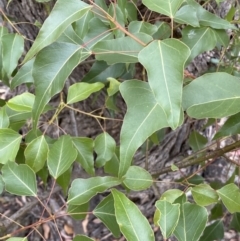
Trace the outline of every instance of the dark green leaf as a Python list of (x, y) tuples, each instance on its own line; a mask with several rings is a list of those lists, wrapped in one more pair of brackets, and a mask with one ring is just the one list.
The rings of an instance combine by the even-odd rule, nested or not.
[(222, 240), (224, 237), (224, 228), (223, 224), (221, 220), (219, 220), (206, 227), (202, 236), (200, 239), (200, 241), (207, 241)]
[(0, 175), (0, 193), (1, 195), (3, 191), (5, 187), (5, 186), (2, 175)]
[(155, 24), (156, 25), (158, 29), (157, 30), (155, 34), (154, 32), (153, 38), (156, 39), (163, 39), (168, 38), (171, 34), (171, 29), (168, 23), (164, 22), (157, 21)]
[(84, 235), (78, 235), (74, 237), (73, 240), (74, 241), (94, 241), (94, 240)]
[(197, 151), (201, 150), (208, 142), (207, 138), (200, 134), (196, 131), (195, 131), (191, 132), (191, 133), (189, 137), (189, 144), (192, 149), (194, 152)]
[(62, 174), (58, 177), (56, 181), (58, 185), (62, 188), (64, 195), (67, 196), (67, 192), (69, 187), (72, 175), (72, 167), (71, 167)]
[(240, 213), (238, 212), (239, 213), (234, 213), (233, 216), (232, 220), (230, 224), (230, 227), (234, 229), (239, 232), (240, 232)]
[(70, 216), (77, 220), (81, 220), (85, 218), (87, 214), (89, 207), (89, 203), (87, 203), (89, 202), (85, 203), (81, 205), (68, 205), (67, 213), (71, 215)]

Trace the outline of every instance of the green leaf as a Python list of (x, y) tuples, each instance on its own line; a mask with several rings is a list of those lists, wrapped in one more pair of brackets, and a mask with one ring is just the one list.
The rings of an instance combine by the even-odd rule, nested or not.
[[(23, 64), (29, 60), (42, 49), (47, 46), (54, 42), (64, 31), (68, 26), (82, 17), (83, 17), (86, 12), (90, 10), (91, 6), (82, 1), (74, 0), (70, 0), (66, 2), (65, 0), (58, 0), (54, 7), (49, 16), (45, 21), (39, 32), (39, 33), (31, 48), (28, 52), (24, 59)], [(57, 56), (53, 56), (56, 61), (58, 58)]]
[(153, 34), (153, 38), (156, 39), (163, 39), (168, 38), (171, 34), (171, 29), (168, 23), (159, 21), (158, 21), (154, 24), (156, 25), (158, 29), (157, 29), (156, 33)]
[(143, 241), (153, 241), (154, 239), (154, 235), (150, 225), (145, 217), (134, 203), (127, 198), (124, 194), (120, 192), (113, 188), (112, 192), (114, 200), (115, 211), (116, 219), (122, 233), (128, 241), (134, 241), (132, 240)]
[(108, 96), (112, 96), (118, 92), (119, 90), (120, 82), (117, 80), (111, 77), (107, 78), (107, 79), (109, 82), (109, 86), (107, 90)]
[(49, 150), (48, 145), (45, 139), (45, 137), (46, 136), (42, 135), (33, 140), (28, 144), (26, 149), (25, 149), (24, 153), (26, 160), (26, 164), (30, 166), (35, 172), (37, 172), (42, 169), (47, 159), (48, 152)]
[(176, 129), (179, 124), (182, 110), (181, 104), (182, 100), (182, 93), (183, 77), (184, 65), (190, 54), (189, 48), (184, 44), (178, 40), (174, 39), (168, 39), (161, 41), (153, 41), (138, 54), (139, 62), (146, 68), (148, 75), (149, 84), (151, 88), (158, 103), (163, 109), (167, 118), (169, 125), (172, 129)]
[(16, 67), (17, 67), (19, 58), (20, 58), (24, 50), (24, 42), (23, 37), (17, 34), (5, 34), (7, 35), (3, 35), (1, 40), (2, 44), (2, 52), (3, 68), (8, 78), (9, 78)]
[[(109, 65), (117, 63), (134, 63), (138, 62), (138, 58), (137, 58), (139, 51), (143, 49), (144, 46), (142, 45), (132, 38), (127, 36), (128, 37), (124, 37), (110, 40), (105, 40), (98, 43), (94, 46), (93, 51), (97, 60), (102, 60), (106, 61)], [(152, 37), (146, 34), (142, 33), (137, 33), (133, 35), (145, 44), (148, 44), (151, 40), (152, 42)]]
[(20, 85), (24, 83), (33, 83), (34, 81), (32, 74), (33, 66), (33, 64), (35, 60), (35, 58), (32, 59), (26, 63), (19, 69), (17, 73), (13, 78), (10, 85), (11, 89), (13, 89)]
[(229, 117), (228, 119), (221, 128), (216, 134), (213, 139), (215, 140), (221, 137), (230, 136), (237, 134), (240, 134), (240, 120), (239, 122), (240, 117), (240, 113), (238, 113), (234, 115)]
[(224, 228), (223, 224), (221, 220), (219, 220), (206, 227), (202, 236), (200, 239), (200, 241), (207, 241), (222, 240), (224, 237)]
[(0, 193), (1, 195), (3, 191), (5, 187), (5, 186), (2, 175), (0, 175)]
[(147, 22), (141, 21), (134, 21), (130, 22), (130, 23), (128, 27), (128, 31), (131, 33), (143, 33), (147, 34), (151, 36), (156, 32), (157, 32), (158, 28), (156, 25), (151, 24)]
[(125, 64), (119, 63), (121, 64), (107, 65), (107, 63), (103, 61), (96, 61), (93, 65), (88, 73), (83, 77), (82, 82), (93, 83), (98, 82), (107, 83), (107, 78), (111, 77), (114, 78), (118, 78), (124, 73), (127, 71), (126, 66)]
[(199, 27), (199, 23), (196, 11), (195, 10), (192, 6), (186, 5), (182, 7), (176, 12), (176, 13), (174, 17), (174, 21), (183, 24), (187, 24), (194, 27)]
[(107, 177), (94, 177), (86, 179), (82, 179), (80, 178), (76, 179), (73, 181), (70, 189), (67, 203), (73, 205), (79, 205), (83, 204), (87, 202), (94, 196), (98, 193), (104, 192), (107, 189), (120, 184), (121, 183), (118, 178), (105, 176)]
[(35, 97), (34, 95), (28, 92), (26, 92), (12, 98), (7, 102), (7, 106), (13, 110), (19, 112), (30, 112), (32, 111), (32, 107), (34, 103)]
[(115, 151), (116, 146), (116, 142), (115, 141), (107, 132), (103, 132), (103, 133), (97, 136), (94, 142), (94, 149), (97, 154), (96, 165), (97, 167), (101, 167), (105, 165), (105, 163), (111, 159)]
[(205, 228), (207, 221), (208, 214), (206, 209), (195, 204), (185, 203), (180, 206), (180, 216), (179, 221), (173, 233), (179, 241), (197, 241), (200, 237)]
[(239, 232), (240, 232), (240, 213), (234, 213), (233, 216), (232, 220), (230, 224), (230, 228), (231, 228)]
[(163, 14), (170, 17), (171, 18), (173, 18), (177, 11), (180, 7), (182, 4), (184, 0), (173, 0), (175, 1), (169, 0), (143, 0), (143, 4), (147, 6), (150, 10)]
[(207, 206), (213, 203), (215, 203), (217, 202), (219, 197), (218, 196), (215, 190), (212, 189), (209, 185), (205, 184), (201, 184), (191, 188), (192, 195), (194, 199), (194, 200), (198, 205), (203, 206)]
[(209, 217), (209, 221), (218, 219), (223, 217), (224, 215), (224, 211), (226, 210), (223, 210), (224, 207), (222, 203), (218, 203), (211, 209), (211, 213)]
[(27, 196), (37, 196), (37, 187), (36, 178), (35, 174), (31, 168), (25, 164), (22, 164), (18, 165), (14, 162), (8, 162), (7, 164), (3, 166), (2, 171), (2, 175), (5, 186), (6, 191), (16, 195)]
[(215, 14), (213, 14), (204, 9), (203, 7), (194, 0), (186, 0), (186, 1), (188, 5), (193, 7), (197, 13), (200, 25), (205, 26), (209, 26), (216, 29), (236, 29), (236, 27), (228, 22), (228, 21), (222, 19)]
[(104, 171), (107, 173), (116, 177), (118, 176), (119, 168), (119, 159), (116, 153), (115, 152), (113, 156), (104, 166)]
[(72, 173), (72, 167), (71, 167), (62, 174), (58, 177), (56, 181), (58, 185), (62, 188), (64, 195), (67, 196), (67, 192), (71, 181)]
[(67, 213), (73, 218), (76, 220), (81, 220), (85, 218), (87, 214), (89, 207), (89, 203), (88, 202), (81, 205), (68, 205)]
[(153, 181), (152, 177), (149, 172), (142, 168), (137, 166), (131, 166), (123, 177), (123, 183), (131, 190), (137, 191), (144, 190), (148, 188), (152, 185)]
[(93, 211), (93, 214), (101, 220), (116, 238), (120, 237), (120, 230), (118, 224), (116, 220), (115, 212), (113, 195), (111, 194), (108, 195), (108, 196), (101, 201)]
[(159, 211), (160, 213), (160, 217), (157, 223), (160, 227), (160, 229), (165, 240), (166, 239), (173, 233), (173, 232), (176, 227), (179, 220), (180, 212), (180, 204), (173, 204), (165, 200), (158, 200), (155, 205)]
[(191, 117), (199, 119), (208, 118), (220, 118), (232, 115), (240, 112), (240, 84), (239, 79), (228, 74), (219, 72), (219, 73), (206, 74), (196, 79), (184, 88), (183, 93), (183, 109), (187, 110), (187, 114)]
[(185, 193), (182, 193), (184, 192), (178, 189), (171, 189), (166, 191), (161, 195), (160, 201), (161, 200), (165, 200), (171, 203), (172, 203), (178, 198)]
[(47, 164), (50, 174), (56, 179), (62, 174), (69, 169), (72, 164), (75, 160), (77, 155), (77, 151), (76, 150), (73, 146), (71, 137), (67, 135), (64, 135), (59, 138), (50, 148), (49, 152), (48, 153)]
[(197, 151), (201, 150), (208, 142), (207, 138), (200, 134), (196, 131), (192, 131), (189, 137), (189, 141), (188, 141), (190, 146), (194, 152)]
[(225, 30), (218, 30), (212, 29), (208, 27), (195, 28), (188, 26), (182, 30), (182, 41), (189, 47), (191, 51), (191, 55), (188, 59), (187, 64), (188, 64), (197, 56), (205, 51), (212, 50), (215, 46), (220, 45), (227, 47), (229, 42), (229, 38)]
[(88, 98), (91, 94), (100, 90), (104, 87), (104, 84), (99, 82), (95, 83), (91, 83), (93, 84), (85, 83), (77, 83), (70, 86), (68, 92), (67, 100), (67, 104), (70, 104), (78, 102)]
[(3, 108), (0, 108), (0, 126), (1, 130), (3, 128), (7, 128), (9, 125), (9, 118), (6, 112), (6, 108), (5, 107), (1, 107)]
[(76, 235), (73, 239), (73, 241), (94, 241), (94, 240), (84, 235)]
[(5, 241), (28, 241), (27, 237), (18, 238), (14, 237), (12, 238), (10, 238)]
[(90, 138), (78, 137), (76, 138), (72, 138), (73, 145), (74, 145), (76, 149), (78, 154), (77, 155), (76, 161), (80, 163), (83, 168), (88, 174), (93, 175), (95, 174), (94, 164), (93, 155), (93, 148), (94, 144), (92, 139)]
[(240, 212), (240, 202), (239, 204), (240, 196), (240, 192), (239, 187), (238, 187), (233, 183), (226, 185), (217, 191), (217, 192), (221, 199), (223, 203), (230, 213), (239, 212)]
[(123, 82), (120, 86), (120, 91), (127, 105), (127, 112), (124, 118), (120, 136), (120, 158), (119, 177), (122, 177), (126, 172), (131, 164), (133, 156), (137, 149), (143, 144), (145, 140), (155, 132), (160, 129), (168, 126), (166, 119), (165, 114), (161, 107), (157, 102), (152, 91), (151, 90), (148, 83), (140, 81), (133, 80)]
[(76, 33), (79, 37), (79, 38), (83, 39), (86, 35), (89, 29), (89, 24), (90, 20), (94, 18), (94, 15), (92, 11), (87, 11), (83, 16), (82, 18), (73, 23), (73, 28)]
[(20, 146), (21, 141), (22, 137), (20, 134), (10, 129), (0, 129), (0, 162), (1, 164), (5, 164), (9, 161), (14, 161)]
[(68, 43), (57, 43), (57, 42), (45, 48), (38, 54), (34, 63), (33, 74), (36, 91), (36, 96), (33, 108), (33, 119), (34, 123), (33, 126), (36, 130), (38, 119), (44, 108), (51, 98), (53, 96), (61, 91), (67, 78), (75, 67), (82, 61), (88, 57), (91, 54), (80, 46)]

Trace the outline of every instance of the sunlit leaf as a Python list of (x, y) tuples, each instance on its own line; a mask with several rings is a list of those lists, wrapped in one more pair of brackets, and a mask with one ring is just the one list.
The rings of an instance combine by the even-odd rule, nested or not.
[(114, 202), (112, 194), (109, 194), (108, 196), (101, 201), (93, 211), (93, 214), (101, 220), (108, 228), (116, 238), (120, 236), (120, 230), (118, 224), (116, 220), (114, 204)]
[(61, 91), (67, 78), (75, 67), (82, 61), (88, 57), (91, 54), (80, 46), (68, 43), (57, 43), (57, 42), (45, 48), (38, 54), (34, 63), (33, 72), (34, 82), (36, 90), (36, 96), (33, 108), (33, 118), (34, 124), (33, 126), (35, 130), (37, 126), (38, 119), (44, 108), (51, 98), (53, 96)]
[(7, 128), (9, 125), (9, 118), (6, 112), (6, 108), (5, 107), (1, 107), (3, 108), (0, 108), (0, 126), (1, 130), (3, 128)]
[(77, 137), (76, 138), (72, 138), (73, 144), (74, 145), (76, 149), (78, 154), (77, 155), (76, 161), (80, 163), (83, 168), (88, 174), (93, 175), (94, 175), (95, 172), (94, 167), (93, 152), (93, 148), (94, 144), (92, 139), (91, 138)]
[(16, 237), (12, 237), (14, 238), (10, 238), (5, 241), (28, 241), (27, 237), (20, 238)]
[(47, 155), (49, 150), (48, 145), (45, 139), (44, 135), (40, 136), (35, 139), (28, 144), (26, 149), (25, 149), (24, 153), (26, 160), (26, 164), (27, 164), (36, 172), (37, 172), (41, 169), (42, 169), (47, 159)]
[(19, 112), (31, 112), (33, 104), (34, 104), (35, 96), (32, 94), (28, 92), (26, 92), (12, 98), (7, 102), (7, 106), (13, 110)]
[(109, 82), (109, 86), (107, 90), (108, 96), (112, 96), (118, 92), (119, 90), (120, 82), (117, 80), (111, 77), (107, 79)]
[(15, 158), (19, 149), (22, 137), (20, 134), (10, 129), (0, 129), (0, 163), (5, 164), (9, 161), (15, 161)]
[(139, 241), (152, 241), (154, 240), (154, 236), (153, 231), (145, 216), (144, 216), (135, 204), (127, 198), (124, 194), (120, 192), (113, 188), (112, 192), (114, 200), (115, 211), (116, 219), (122, 233), (128, 241), (138, 240)]
[(146, 68), (148, 75), (149, 84), (151, 88), (158, 103), (163, 109), (167, 118), (169, 125), (172, 129), (176, 129), (179, 124), (182, 110), (181, 106), (182, 98), (183, 72), (185, 63), (188, 58), (190, 54), (189, 48), (184, 44), (178, 40), (174, 39), (168, 39), (161, 41), (153, 41), (142, 50), (140, 52), (138, 56), (140, 63)]
[(120, 91), (127, 105), (127, 112), (124, 119), (121, 131), (120, 140), (120, 158), (119, 177), (122, 177), (126, 172), (131, 164), (133, 156), (136, 150), (143, 144), (145, 140), (155, 132), (160, 129), (168, 126), (166, 119), (165, 114), (161, 107), (157, 102), (152, 91), (151, 90), (148, 83), (140, 81), (133, 80), (123, 82), (120, 86)]
[(142, 168), (137, 166), (131, 166), (123, 177), (123, 183), (131, 190), (137, 191), (144, 190), (148, 188), (152, 185), (153, 181), (152, 177), (149, 172)]
[(194, 118), (200, 119), (205, 118), (220, 118), (232, 115), (240, 112), (240, 84), (239, 79), (233, 76), (226, 73), (222, 73), (218, 73), (206, 74), (196, 79), (184, 88), (183, 93), (183, 106), (185, 110), (187, 110), (188, 115)]
[(104, 84), (99, 82), (93, 83), (92, 84), (81, 82), (83, 83), (77, 83), (70, 86), (68, 91), (67, 102), (69, 104), (75, 103), (79, 101), (81, 101), (88, 98), (91, 94), (100, 90), (104, 87)]
[(182, 195), (183, 195), (183, 191), (176, 189), (170, 189), (168, 190), (162, 194), (160, 200), (165, 200), (171, 203), (172, 203), (178, 198)]
[(75, 160), (77, 155), (77, 151), (76, 150), (73, 146), (71, 137), (67, 135), (63, 135), (52, 145), (48, 153), (47, 164), (50, 174), (56, 179), (67, 170), (69, 169), (72, 164)]
[(36, 196), (37, 194), (37, 189), (36, 178), (35, 174), (31, 168), (28, 165), (24, 164), (17, 165), (15, 162), (8, 162), (7, 164), (3, 166), (2, 171), (2, 175), (5, 186), (6, 191), (16, 195), (32, 196)]
[[(28, 52), (23, 62), (26, 62), (42, 49), (48, 45), (54, 42), (64, 31), (69, 25), (84, 16), (85, 13), (90, 10), (91, 6), (82, 1), (74, 0), (68, 0), (67, 2), (64, 0), (58, 0), (56, 3), (49, 16), (45, 21), (39, 32), (39, 33), (31, 48)], [(58, 58), (57, 56), (53, 56), (56, 61)]]
[(98, 193), (99, 193), (103, 192), (109, 188), (120, 184), (121, 183), (118, 178), (105, 176), (107, 177), (94, 177), (86, 179), (83, 179), (79, 178), (74, 180), (69, 191), (68, 199), (67, 203), (73, 205), (79, 205), (83, 204), (87, 202), (94, 196)]
[(158, 221), (158, 224), (160, 227), (163, 237), (166, 239), (171, 235), (176, 227), (179, 220), (180, 212), (180, 204), (172, 204), (169, 202), (165, 200), (158, 200), (155, 205), (159, 211), (160, 213), (160, 217)]
[[(97, 60), (103, 60), (107, 62), (108, 64), (123, 63), (134, 63), (138, 62), (138, 58), (137, 58), (139, 51), (143, 49), (144, 46), (132, 38), (127, 36), (128, 37), (124, 37), (110, 40), (105, 40), (98, 43), (94, 46), (93, 51)], [(137, 33), (133, 35), (138, 39), (145, 44), (150, 43), (148, 42), (152, 41), (152, 37), (146, 34), (142, 33)]]
[(239, 212), (240, 212), (240, 202), (239, 204), (240, 196), (240, 192), (239, 187), (238, 187), (233, 183), (226, 185), (217, 191), (217, 192), (221, 199), (223, 203), (230, 213)]
[(173, 233), (179, 241), (195, 241), (199, 239), (206, 226), (208, 214), (206, 208), (202, 207), (195, 204), (185, 203), (180, 206), (180, 216), (179, 221)]
[(110, 160), (112, 157), (115, 151), (116, 145), (115, 141), (107, 132), (103, 132), (103, 133), (97, 136), (94, 142), (94, 149), (97, 154), (96, 165), (98, 167), (104, 166), (106, 162)]

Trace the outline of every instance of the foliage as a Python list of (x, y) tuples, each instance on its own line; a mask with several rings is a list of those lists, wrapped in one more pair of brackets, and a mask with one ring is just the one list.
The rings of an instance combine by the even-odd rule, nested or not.
[[(222, 19), (215, 14), (209, 12), (195, 0), (143, 0), (143, 4), (149, 9), (167, 17), (165, 21), (138, 20), (137, 15), (136, 1), (119, 0), (108, 5), (102, 0), (85, 2), (77, 0), (58, 0), (41, 28), (37, 37), (18, 69), (18, 62), (23, 53), (24, 39), (21, 35), (9, 33), (5, 27), (0, 27), (0, 78), (4, 84), (13, 89), (20, 85), (34, 86), (35, 94), (25, 93), (14, 97), (7, 101), (1, 100), (0, 117), (0, 160), (1, 166), (0, 189), (16, 195), (32, 196), (37, 198), (37, 177), (50, 176), (67, 192), (68, 213), (75, 218), (83, 219), (88, 208), (89, 201), (97, 194), (110, 190), (110, 194), (104, 199), (90, 212), (101, 220), (116, 238), (123, 234), (128, 241), (147, 241), (154, 240), (154, 233), (149, 222), (136, 205), (128, 197), (127, 192), (145, 190), (156, 182), (147, 170), (137, 166), (132, 166), (132, 159), (138, 148), (157, 131), (167, 127), (175, 129), (183, 124), (185, 116), (198, 119), (230, 117), (223, 128), (215, 135), (215, 140), (239, 133), (240, 93), (240, 84), (238, 68), (239, 60), (239, 32), (235, 25), (234, 14), (228, 13), (226, 19)], [(213, 205), (224, 205), (229, 213), (234, 214), (232, 224), (233, 228), (238, 219), (240, 191), (233, 178), (226, 184), (217, 189), (204, 182), (197, 185), (190, 183), (193, 176), (184, 178), (186, 187), (184, 191), (172, 189), (162, 194), (155, 204), (156, 208), (154, 222), (160, 229), (165, 240), (173, 234), (179, 241), (223, 239), (222, 215), (217, 215), (213, 223), (207, 227), (209, 205), (214, 209)], [(72, 105), (83, 101), (94, 95), (97, 101), (100, 92), (106, 96), (106, 104), (101, 108), (108, 108), (113, 118), (117, 114), (116, 97), (121, 95), (127, 106), (120, 133), (120, 144), (102, 127), (103, 131), (95, 139), (71, 135), (64, 130), (58, 138), (52, 139), (51, 133), (42, 130), (40, 122), (41, 116), (54, 108), (51, 104), (51, 100), (56, 94), (60, 96), (59, 104), (48, 125), (54, 124), (64, 109), (70, 109), (76, 113), (80, 111)], [(187, 84), (185, 68), (197, 55), (215, 48), (222, 48), (223, 56), (229, 59), (227, 63), (219, 58), (216, 70), (193, 79)], [(190, 135), (190, 144), (194, 151), (199, 151), (197, 158), (193, 155), (187, 163), (175, 164), (175, 169), (201, 162), (203, 167), (207, 164), (208, 156), (204, 151), (207, 142), (201, 134), (195, 132)], [(63, 89), (68, 78), (76, 67), (91, 56), (95, 56), (95, 62), (89, 72), (80, 83), (73, 83), (64, 97)], [(71, 179), (65, 174), (71, 171), (75, 161), (92, 177)], [(139, 61), (147, 72), (147, 79), (135, 79), (135, 65)], [(217, 149), (212, 159), (240, 147), (239, 141), (223, 149)], [(81, 111), (80, 112), (98, 120), (116, 119)], [(27, 130), (24, 143), (18, 130), (23, 127)], [(93, 240), (85, 236), (75, 236), (74, 240)], [(100, 167), (104, 168), (105, 176), (96, 176)], [(27, 240), (27, 238), (10, 238), (12, 234), (5, 236), (10, 240)], [(226, 30), (230, 30), (233, 37), (231, 42)], [(188, 200), (186, 195), (187, 190), (194, 198)], [(34, 227), (45, 221), (41, 218)], [(175, 35), (177, 31), (181, 33), (180, 39)], [(97, 156), (95, 163), (93, 157), (95, 152)]]

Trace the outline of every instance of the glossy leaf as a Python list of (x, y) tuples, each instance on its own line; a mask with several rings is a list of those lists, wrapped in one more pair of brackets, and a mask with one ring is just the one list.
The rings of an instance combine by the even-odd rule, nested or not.
[(73, 239), (73, 241), (94, 241), (94, 240), (84, 235), (76, 235)]
[(82, 82), (93, 83), (98, 82), (107, 83), (107, 78), (110, 77), (115, 78), (119, 78), (126, 70), (127, 72), (126, 66), (125, 64), (121, 64), (107, 65), (107, 63), (103, 61), (96, 61), (93, 65), (89, 72), (83, 77)]
[(207, 241), (222, 240), (224, 237), (224, 229), (223, 222), (220, 220), (218, 220), (206, 227), (202, 236), (200, 239), (200, 241)]
[(6, 108), (5, 107), (1, 107), (3, 108), (0, 108), (0, 126), (1, 130), (3, 128), (7, 128), (9, 125), (9, 118), (6, 112)]
[(168, 190), (162, 194), (160, 200), (165, 200), (171, 203), (172, 203), (178, 198), (182, 195), (184, 194), (183, 191), (176, 189), (170, 189)]
[(1, 40), (2, 44), (2, 61), (4, 71), (6, 74), (8, 78), (9, 78), (16, 67), (17, 67), (19, 58), (20, 58), (24, 50), (24, 42), (23, 37), (17, 34), (5, 34), (7, 35), (3, 35)]
[(173, 18), (177, 11), (180, 7), (184, 0), (173, 0), (175, 1), (169, 0), (143, 0), (143, 4), (147, 6), (152, 11), (160, 13), (170, 17), (171, 18)]
[(240, 212), (240, 202), (239, 204), (240, 196), (240, 192), (239, 187), (238, 187), (233, 183), (226, 185), (217, 191), (217, 192), (221, 199), (223, 203), (230, 213), (239, 212)]
[(191, 132), (191, 133), (189, 137), (189, 141), (188, 141), (190, 146), (194, 152), (197, 151), (201, 150), (208, 142), (207, 138), (200, 134), (196, 131), (195, 131)]
[(179, 221), (173, 233), (179, 241), (197, 241), (200, 237), (205, 228), (207, 221), (208, 214), (206, 209), (197, 205), (188, 203), (185, 203), (180, 206), (180, 216)]
[(142, 168), (137, 166), (130, 166), (127, 172), (126, 173), (123, 177), (123, 183), (131, 190), (137, 191), (144, 190), (148, 188), (152, 185), (153, 181), (152, 177), (149, 172)]
[(80, 46), (68, 43), (57, 43), (57, 42), (45, 48), (38, 54), (34, 63), (33, 74), (36, 91), (36, 96), (33, 108), (33, 118), (34, 124), (33, 126), (35, 130), (37, 126), (38, 119), (44, 108), (51, 98), (53, 96), (61, 91), (67, 78), (75, 67), (82, 61), (87, 58), (91, 54)]
[(45, 136), (43, 135), (41, 136), (40, 136), (35, 139), (28, 144), (24, 152), (24, 153), (26, 160), (26, 164), (30, 166), (35, 172), (37, 172), (42, 169), (47, 159), (48, 152), (49, 150), (48, 145), (45, 139)]
[(90, 84), (81, 82), (83, 83), (77, 83), (70, 86), (68, 91), (67, 102), (69, 104), (75, 103), (83, 100), (88, 98), (91, 94), (100, 90), (104, 87), (104, 84), (99, 82), (94, 83)]
[(32, 59), (26, 63), (19, 69), (17, 73), (13, 78), (10, 85), (11, 89), (13, 89), (20, 85), (24, 83), (33, 83), (34, 81), (32, 74), (33, 66), (33, 64), (35, 60), (35, 58)]
[(116, 238), (120, 236), (120, 230), (118, 224), (116, 220), (114, 204), (114, 200), (112, 194), (109, 194), (108, 196), (101, 201), (93, 211), (93, 214), (101, 220)]
[(69, 191), (68, 199), (67, 203), (73, 205), (79, 205), (83, 204), (87, 202), (94, 196), (98, 193), (104, 192), (107, 189), (120, 184), (121, 183), (118, 178), (105, 176), (107, 177), (94, 177), (87, 179), (83, 179), (79, 178), (74, 180)]
[(67, 170), (69, 169), (72, 164), (75, 160), (77, 155), (77, 151), (76, 150), (73, 146), (70, 136), (66, 135), (64, 135), (59, 138), (53, 145), (52, 144), (48, 153), (47, 164), (50, 174), (56, 179)]
[[(138, 62), (138, 58), (137, 58), (139, 51), (143, 49), (144, 46), (142, 45), (132, 38), (127, 36), (128, 37), (124, 37), (110, 40), (105, 40), (98, 43), (94, 46), (93, 51), (97, 60), (102, 60), (106, 61), (109, 65), (117, 63), (134, 63)], [(146, 34), (142, 33), (137, 33), (133, 35), (139, 39), (139, 40), (145, 44), (150, 43), (148, 42), (152, 41), (152, 37)]]
[(206, 118), (220, 118), (232, 115), (240, 112), (240, 84), (239, 79), (230, 75), (226, 73), (214, 73), (210, 74), (206, 74), (196, 79), (184, 88), (183, 93), (183, 106), (189, 116), (199, 119)]
[(209, 185), (205, 184), (202, 184), (195, 186), (191, 188), (192, 195), (194, 199), (194, 200), (198, 205), (202, 206), (206, 206), (217, 202), (219, 197), (218, 196), (215, 190), (212, 189)]
[(0, 129), (0, 162), (1, 164), (5, 164), (9, 161), (15, 161), (15, 158), (19, 149), (22, 137), (21, 135), (14, 131), (6, 128), (7, 129)]
[(120, 91), (127, 105), (127, 112), (124, 118), (120, 136), (120, 158), (119, 177), (122, 177), (127, 171), (131, 164), (133, 156), (137, 149), (143, 144), (145, 140), (155, 132), (160, 129), (168, 126), (165, 114), (161, 107), (157, 102), (152, 91), (151, 90), (148, 83), (135, 80), (132, 80), (123, 82), (120, 86)]
[(114, 200), (115, 211), (116, 219), (122, 233), (125, 237), (127, 241), (137, 240), (138, 241), (152, 241), (154, 240), (154, 236), (153, 231), (150, 225), (147, 220), (143, 215), (136, 205), (131, 201), (122, 193), (118, 191), (115, 189), (113, 189), (112, 192)]
[(182, 32), (182, 41), (190, 48), (191, 52), (191, 54), (187, 62), (187, 64), (191, 62), (194, 58), (205, 51), (211, 50), (219, 44), (219, 45), (227, 47), (229, 42), (229, 38), (225, 30), (216, 30), (209, 27), (193, 28), (189, 26), (185, 28), (184, 28)]
[(77, 156), (76, 161), (80, 163), (82, 167), (88, 174), (93, 175), (94, 175), (95, 172), (94, 167), (93, 152), (93, 148), (94, 144), (92, 139), (91, 138), (77, 137), (76, 138), (72, 138), (73, 145), (74, 145), (77, 151)]
[(197, 15), (197, 13), (193, 7), (188, 5), (184, 5), (186, 6), (181, 7), (176, 13), (174, 17), (174, 21), (182, 24), (186, 24), (195, 27), (199, 27), (199, 23)]
[(32, 107), (34, 103), (35, 97), (34, 95), (28, 92), (26, 92), (12, 98), (7, 102), (7, 106), (13, 110), (19, 112), (30, 112), (32, 111)]
[(186, 0), (187, 4), (193, 7), (197, 13), (200, 25), (205, 26), (209, 26), (216, 29), (236, 29), (236, 27), (228, 22), (228, 21), (222, 19), (216, 15), (211, 13), (206, 10), (199, 4), (194, 0)]
[(33, 171), (28, 165), (24, 164), (17, 165), (15, 162), (8, 162), (7, 164), (3, 166), (2, 171), (2, 175), (5, 186), (6, 191), (16, 195), (32, 196), (36, 196), (37, 194), (37, 186), (35, 173)]
[(160, 212), (160, 216), (158, 222), (157, 222), (160, 227), (160, 229), (165, 240), (166, 239), (173, 233), (173, 232), (176, 227), (179, 220), (180, 212), (180, 204), (173, 204), (165, 200), (159, 200), (161, 201), (157, 201), (155, 205), (159, 211)]
[(178, 127), (182, 110), (181, 106), (182, 98), (183, 72), (185, 63), (188, 58), (190, 54), (189, 48), (178, 40), (174, 39), (168, 39), (161, 41), (154, 41), (152, 42), (140, 52), (138, 57), (141, 64), (146, 68), (148, 75), (149, 84), (151, 88), (158, 103), (163, 109), (167, 118), (169, 125), (172, 129), (176, 129)]
[(98, 167), (104, 166), (106, 162), (110, 160), (115, 152), (116, 144), (115, 140), (106, 132), (103, 132), (103, 133), (97, 136), (94, 142), (94, 149), (97, 154), (96, 165)]
[(134, 21), (130, 22), (130, 23), (128, 27), (128, 31), (132, 33), (143, 33), (147, 34), (151, 36), (158, 30), (157, 26), (149, 23), (148, 22), (140, 21)]
[(89, 207), (89, 203), (85, 203), (81, 205), (68, 205), (67, 213), (73, 218), (76, 220), (81, 220), (85, 218), (87, 214)]
[[(56, 3), (49, 16), (45, 21), (39, 32), (39, 33), (31, 48), (28, 52), (23, 62), (25, 63), (29, 60), (42, 49), (47, 46), (54, 42), (64, 31), (68, 26), (82, 17), (83, 17), (86, 12), (90, 10), (91, 6), (82, 1), (74, 0), (70, 0), (66, 2), (65, 0), (58, 0)], [(55, 55), (54, 58), (56, 60), (59, 58)]]
[(228, 119), (221, 128), (216, 134), (214, 137), (215, 140), (221, 137), (227, 136), (231, 136), (236, 134), (240, 134), (240, 113), (238, 113), (234, 115), (229, 117)]

